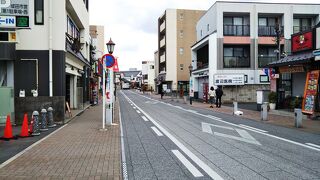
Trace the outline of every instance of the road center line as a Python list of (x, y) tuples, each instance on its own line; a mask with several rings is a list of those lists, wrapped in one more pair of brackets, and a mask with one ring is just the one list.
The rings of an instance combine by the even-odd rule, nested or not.
[(159, 136), (163, 136), (163, 135), (156, 127), (152, 126), (151, 129)]
[(268, 131), (263, 130), (249, 126), (241, 124), (238, 125), (241, 126), (246, 129), (251, 129), (262, 132), (267, 133)]
[[(188, 149), (179, 141), (164, 128), (159, 124), (151, 117), (140, 108), (136, 105), (135, 105), (153, 124), (157, 127), (174, 143), (191, 159), (208, 174), (212, 179), (219, 180), (223, 180), (223, 178), (213, 170), (206, 164), (200, 159), (195, 155)], [(122, 91), (123, 96), (127, 97)]]
[(194, 177), (201, 177), (204, 175), (193, 165), (192, 164), (192, 163), (181, 154), (180, 151), (176, 150), (172, 150), (173, 154), (180, 160), (183, 165), (185, 165), (186, 168), (191, 172)]

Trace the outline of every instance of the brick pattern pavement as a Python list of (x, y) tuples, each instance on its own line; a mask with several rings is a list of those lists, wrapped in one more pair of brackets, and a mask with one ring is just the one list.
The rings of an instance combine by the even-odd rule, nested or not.
[[(62, 129), (34, 147), (4, 167), (0, 169), (0, 179), (110, 179), (115, 180), (122, 179), (120, 161), (121, 157), (120, 140), (120, 129), (119, 125), (107, 126), (108, 131), (98, 131), (102, 126), (101, 118), (102, 120), (102, 106), (93, 106), (85, 111), (82, 115), (77, 117)], [(115, 113), (115, 123), (119, 124), (118, 112), (116, 108)]]
[[(261, 120), (261, 114), (259, 111), (255, 111), (243, 109), (238, 109), (243, 112), (243, 116), (241, 116), (241, 117), (257, 121), (261, 121), (261, 122), (291, 128), (295, 128), (294, 125), (294, 118), (289, 116), (277, 115), (269, 113), (268, 116), (268, 121), (262, 121)], [(296, 128), (296, 129), (307, 132), (318, 134), (320, 134), (320, 121), (318, 120), (313, 120), (307, 119), (309, 120), (303, 120), (302, 124), (303, 128)], [(193, 107), (210, 109), (216, 112), (233, 115), (233, 107), (223, 106), (223, 103), (221, 107), (221, 108), (209, 108), (209, 104), (193, 101), (192, 105)], [(160, 95), (157, 95), (148, 93), (148, 95), (152, 96), (152, 98), (159, 100), (161, 100)], [(164, 96), (162, 100), (170, 102), (172, 98), (169, 96)], [(174, 102), (184, 103), (183, 99), (179, 98), (178, 99), (174, 97)], [(187, 101), (188, 106), (189, 105), (189, 101)]]

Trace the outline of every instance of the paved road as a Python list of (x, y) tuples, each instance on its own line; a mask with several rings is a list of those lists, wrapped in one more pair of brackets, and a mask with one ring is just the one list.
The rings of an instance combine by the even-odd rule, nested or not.
[(320, 179), (320, 136), (285, 128), (257, 122), (228, 115), (216, 113), (205, 109), (199, 109), (188, 106), (178, 105), (171, 101), (158, 101), (131, 91), (121, 91), (119, 95), (123, 136), (124, 140), (125, 163), (129, 179)]

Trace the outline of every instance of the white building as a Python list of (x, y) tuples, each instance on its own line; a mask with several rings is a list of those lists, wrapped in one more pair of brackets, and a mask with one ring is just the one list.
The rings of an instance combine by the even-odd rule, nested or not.
[[(32, 97), (31, 90), (37, 90), (39, 98), (32, 100), (33, 108), (38, 110), (50, 104), (58, 107), (54, 107), (59, 113), (59, 120), (64, 119), (65, 101), (69, 103), (70, 107), (76, 109), (82, 107), (84, 102), (88, 102), (88, 89), (89, 79), (87, 78), (90, 71), (89, 56), (89, 14), (88, 10), (89, 0), (10, 0), (11, 4), (16, 4), (23, 3), (23, 6), (10, 6), (7, 8), (17, 8), (26, 7), (25, 11), (28, 12), (26, 21), (30, 28), (15, 31), (14, 27), (5, 29), (16, 33), (17, 40), (17, 44), (10, 44), (6, 42), (1, 42), (1, 49), (7, 52), (13, 52), (14, 55), (6, 59), (8, 80), (7, 86), (13, 88), (15, 97), (19, 97), (20, 90), (25, 90), (25, 97)], [(29, 102), (20, 100), (15, 98), (15, 112), (30, 111), (27, 106)], [(5, 30), (0, 27), (1, 31)], [(16, 117), (20, 115), (16, 113)]]
[(267, 70), (263, 68), (267, 64), (278, 59), (277, 52), (278, 48), (275, 44), (275, 28), (279, 22), (281, 33), (283, 37), (281, 41), (281, 52), (285, 52), (289, 54), (291, 50), (291, 34), (304, 30), (311, 29), (319, 20), (320, 8), (320, 4), (257, 3), (243, 2), (221, 2), (217, 1), (201, 18), (198, 22), (196, 27), (197, 35), (197, 42), (191, 47), (193, 71), (192, 75), (195, 98), (206, 98), (206, 93), (211, 86), (215, 86), (215, 82), (214, 75), (220, 74), (224, 75), (233, 74), (242, 74), (244, 78), (245, 86), (238, 86), (238, 93), (235, 86), (223, 86), (225, 95), (223, 100), (228, 101), (232, 101), (236, 99), (243, 102), (256, 102), (256, 89), (269, 89), (270, 82)]
[(154, 91), (155, 89), (155, 81), (154, 83), (155, 75), (155, 65), (154, 61), (142, 61), (142, 83), (146, 86), (146, 90), (150, 90)]

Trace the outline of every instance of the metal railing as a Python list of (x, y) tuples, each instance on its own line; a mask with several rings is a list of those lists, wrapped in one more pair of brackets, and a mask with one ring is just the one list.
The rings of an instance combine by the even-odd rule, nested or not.
[(278, 60), (276, 56), (259, 56), (258, 59), (258, 66), (259, 68), (263, 68), (264, 67), (270, 63)]
[(240, 57), (228, 56), (224, 56), (224, 68), (243, 68), (250, 67), (250, 57)]
[(310, 26), (293, 26), (293, 33), (296, 33), (304, 31), (310, 30), (313, 28)]
[[(277, 26), (258, 26), (258, 35), (261, 36), (276, 36), (275, 27)], [(285, 27), (281, 26), (281, 35), (285, 34), (284, 33), (284, 28)]]
[(224, 36), (249, 36), (250, 34), (250, 26), (248, 25), (224, 25), (224, 29), (223, 30)]

